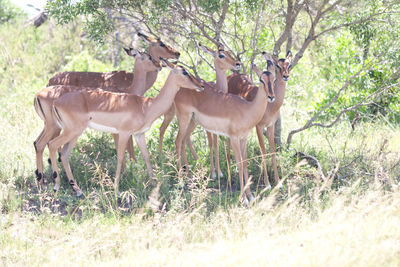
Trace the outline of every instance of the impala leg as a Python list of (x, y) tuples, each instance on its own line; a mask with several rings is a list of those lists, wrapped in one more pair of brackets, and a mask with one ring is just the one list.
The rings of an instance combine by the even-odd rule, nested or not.
[[(247, 138), (242, 138), (244, 139), (240, 140), (240, 146), (243, 163), (244, 182), (245, 187), (248, 183), (248, 179), (249, 175), (248, 176), (247, 159)], [(254, 196), (252, 195), (250, 187), (248, 187), (245, 192), (251, 203), (254, 199)]]
[(219, 155), (219, 136), (215, 134), (213, 134), (213, 144), (215, 156), (215, 164), (218, 177), (218, 178), (223, 177), (223, 174), (220, 168)]
[(144, 133), (136, 135), (135, 134), (135, 139), (145, 161), (147, 169), (150, 178), (151, 180), (154, 176), (152, 166), (150, 162), (150, 156), (147, 147)]
[(211, 177), (212, 179), (216, 179), (216, 174), (214, 165), (213, 152), (213, 136), (210, 132), (206, 132), (207, 136), (208, 144), (209, 148), (210, 164), (210, 171)]
[[(190, 138), (190, 134), (186, 140), (186, 143), (189, 148), (190, 151), (195, 161), (197, 161), (199, 157), (198, 156), (193, 146), (192, 142)], [(194, 129), (196, 125), (197, 124), (194, 124)], [(193, 131), (194, 130), (190, 131), (193, 132)]]
[[(114, 141), (117, 152), (118, 151), (119, 137), (119, 135), (117, 134), (112, 134)], [(123, 157), (122, 166), (125, 166), (125, 157)]]
[(227, 161), (230, 161), (231, 157), (231, 143), (230, 138), (228, 142), (227, 155)]
[(189, 115), (181, 115), (177, 112), (178, 124), (179, 130), (175, 141), (176, 149), (176, 153), (178, 164), (178, 170), (182, 169), (181, 161), (181, 157), (183, 141), (185, 137), (191, 118), (191, 116)]
[(60, 132), (60, 129), (54, 125), (51, 127), (45, 124), (45, 126), (43, 130), (36, 140), (35, 139), (34, 145), (36, 153), (36, 161), (37, 169), (35, 172), (40, 186), (43, 185), (43, 152), (46, 146), (49, 142), (51, 140), (56, 136), (58, 136)]
[[(193, 152), (197, 155), (194, 151), (194, 149), (190, 140), (190, 136), (191, 134), (194, 130), (196, 126), (196, 125), (193, 119), (191, 119), (187, 128), (184, 139), (183, 144), (188, 144), (189, 148), (193, 150), (192, 153), (193, 155)], [(189, 166), (187, 158), (186, 150), (184, 146), (183, 145), (182, 152), (182, 158), (184, 166), (188, 167), (187, 168), (186, 170), (187, 172), (189, 171), (188, 166)]]
[[(84, 129), (78, 129), (78, 128), (73, 131), (71, 131), (68, 129), (64, 129), (62, 133), (58, 136), (49, 142), (49, 153), (51, 162), (51, 166), (53, 171), (53, 176), (52, 176), (55, 180), (54, 191), (58, 191), (60, 187), (60, 177), (56, 159), (56, 153), (59, 148), (71, 141), (80, 136)], [(67, 178), (70, 180), (74, 180), (71, 172), (68, 174), (71, 175)]]
[(257, 135), (261, 152), (262, 160), (262, 167), (264, 175), (264, 183), (266, 187), (267, 188), (271, 188), (271, 187), (268, 176), (266, 164), (266, 151), (263, 133), (263, 128), (261, 125), (257, 125), (256, 128)]
[(69, 160), (69, 156), (78, 139), (79, 136), (76, 137), (66, 144), (64, 146), (61, 153), (61, 160), (67, 175), (68, 179), (70, 185), (76, 193), (78, 197), (82, 195), (82, 192), (73, 176), (70, 166)]
[(271, 125), (273, 126), (268, 127), (267, 130), (267, 138), (269, 142), (270, 151), (272, 160), (272, 163), (274, 171), (274, 179), (277, 184), (280, 180), (278, 172), (277, 164), (276, 159), (275, 143), (274, 136), (274, 124)]
[(162, 147), (164, 135), (167, 128), (173, 119), (175, 115), (175, 106), (171, 104), (171, 108), (164, 114), (164, 119), (161, 126), (160, 127), (159, 149), (159, 155), (162, 155)]
[(119, 183), (122, 166), (123, 162), (124, 162), (126, 146), (130, 137), (130, 134), (126, 133), (120, 133), (119, 135), (117, 149), (117, 168), (115, 176), (114, 187), (117, 194), (119, 194)]
[(135, 162), (137, 161), (136, 156), (135, 158), (134, 145), (133, 140), (131, 135), (128, 140), (127, 146), (127, 150), (129, 154), (131, 159)]
[(240, 188), (241, 188), (240, 199), (243, 199), (244, 203), (248, 202), (246, 196), (244, 195), (244, 191), (243, 172), (243, 162), (241, 153), (240, 144), (239, 138), (235, 137), (230, 139), (232, 140), (231, 141), (237, 166), (239, 172)]

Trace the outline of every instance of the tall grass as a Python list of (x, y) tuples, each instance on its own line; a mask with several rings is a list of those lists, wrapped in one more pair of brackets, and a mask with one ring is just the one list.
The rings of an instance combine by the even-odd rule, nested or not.
[[(231, 161), (223, 161), (222, 166), (225, 177), (219, 181), (210, 180), (208, 171), (209, 161), (204, 130), (196, 129), (192, 137), (200, 159), (196, 162), (191, 160), (191, 178), (185, 177), (176, 168), (174, 140), (177, 129), (176, 120), (171, 124), (165, 138), (163, 154), (158, 156), (158, 129), (162, 119), (157, 120), (146, 136), (157, 181), (149, 181), (142, 157), (138, 155), (138, 162), (128, 161), (120, 183), (121, 196), (117, 198), (112, 186), (116, 163), (114, 145), (109, 135), (88, 131), (81, 137), (71, 156), (71, 165), (76, 179), (84, 192), (84, 198), (76, 198), (66, 181), (62, 181), (61, 190), (56, 194), (51, 191), (50, 169), (46, 163), (46, 180), (49, 190), (38, 191), (35, 180), (35, 155), (32, 143), (43, 128), (43, 123), (34, 112), (32, 103), (34, 94), (43, 87), (55, 72), (66, 70), (108, 71), (112, 69), (106, 49), (96, 48), (89, 42), (81, 39), (79, 25), (73, 25), (62, 29), (48, 23), (35, 30), (20, 23), (0, 25), (0, 152), (0, 261), (2, 265), (175, 265), (218, 265), (353, 266), (396, 266), (400, 264), (400, 232), (398, 228), (400, 217), (400, 163), (400, 128), (386, 121), (385, 117), (375, 117), (358, 124), (354, 131), (345, 120), (330, 129), (311, 129), (297, 135), (290, 150), (283, 149), (278, 157), (283, 183), (271, 191), (263, 189), (258, 143), (254, 134), (250, 136), (248, 144), (249, 170), (252, 176), (252, 189), (258, 199), (250, 208), (244, 208), (238, 200), (238, 182), (236, 167)], [(285, 133), (301, 124), (304, 113), (298, 108), (309, 103), (307, 97), (295, 97), (317, 89), (318, 83), (313, 72), (296, 75), (297, 67), (288, 85), (288, 95), (283, 108)], [(320, 160), (327, 181), (322, 181), (320, 172), (310, 163), (296, 156), (298, 151), (313, 155)], [(168, 72), (163, 71), (154, 88), (160, 88)], [(125, 69), (133, 63), (126, 57), (120, 66)], [(221, 146), (220, 158), (225, 159), (226, 143)], [(300, 79), (313, 80), (306, 89)], [(157, 90), (152, 90), (149, 95), (157, 94)]]

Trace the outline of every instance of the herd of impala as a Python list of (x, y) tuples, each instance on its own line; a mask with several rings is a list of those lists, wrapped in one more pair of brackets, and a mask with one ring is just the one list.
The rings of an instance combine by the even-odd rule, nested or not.
[[(240, 70), (242, 64), (219, 44), (215, 51), (199, 43), (199, 48), (213, 56), (217, 82), (206, 82), (193, 76), (182, 67), (169, 62), (168, 59), (179, 59), (180, 53), (159, 39), (154, 39), (139, 32), (139, 35), (148, 45), (148, 53), (142, 53), (132, 48), (124, 50), (135, 59), (134, 74), (123, 71), (116, 71), (109, 73), (81, 72), (60, 72), (50, 79), (47, 86), (36, 94), (34, 100), (35, 110), (44, 122), (44, 128), (34, 143), (37, 167), (36, 174), (39, 186), (43, 186), (43, 150), (48, 145), (52, 175), (55, 180), (54, 191), (60, 188), (60, 176), (57, 164), (57, 150), (70, 184), (78, 196), (83, 193), (74, 178), (69, 163), (69, 155), (81, 134), (88, 127), (113, 134), (116, 147), (118, 160), (114, 186), (118, 193), (120, 175), (125, 159), (125, 149), (135, 161), (132, 134), (144, 158), (150, 178), (154, 178), (144, 134), (156, 119), (164, 114), (164, 120), (160, 129), (159, 153), (162, 153), (162, 142), (165, 131), (176, 113), (179, 129), (175, 142), (179, 168), (189, 169), (185, 150), (182, 145), (187, 144), (194, 157), (198, 158), (190, 140), (190, 135), (198, 123), (206, 130), (210, 153), (211, 177), (223, 176), (219, 166), (218, 135), (229, 137), (238, 168), (242, 200), (246, 203), (254, 198), (249, 188), (243, 190), (248, 179), (246, 146), (248, 134), (255, 126), (262, 154), (265, 186), (270, 187), (265, 164), (266, 152), (262, 130), (267, 127), (267, 137), (269, 142), (275, 182), (279, 182), (274, 140), (274, 126), (284, 99), (286, 87), (290, 72), (292, 56), (290, 50), (283, 60), (262, 52), (267, 64), (266, 70), (262, 71), (252, 64), (252, 70), (256, 72), (259, 79), (259, 86), (255, 85), (247, 75), (236, 73), (226, 76), (228, 70)], [(158, 95), (153, 98), (143, 97), (144, 93), (153, 85), (162, 66), (171, 69), (166, 81)], [(213, 155), (213, 148), (215, 153), (215, 162)]]

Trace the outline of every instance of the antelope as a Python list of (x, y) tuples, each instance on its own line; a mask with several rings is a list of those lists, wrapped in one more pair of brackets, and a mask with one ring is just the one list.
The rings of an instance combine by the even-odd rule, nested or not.
[[(205, 52), (213, 56), (214, 60), (214, 65), (216, 72), (216, 83), (212, 82), (207, 82), (208, 85), (212, 87), (217, 91), (223, 93), (228, 93), (228, 83), (226, 73), (227, 70), (240, 70), (241, 66), (241, 63), (233, 58), (229, 52), (224, 50), (224, 46), (221, 44), (218, 45), (218, 49), (219, 50), (215, 51), (199, 43), (199, 47)], [(215, 152), (215, 164), (217, 167), (218, 177), (223, 176), (222, 172), (221, 172), (219, 163), (218, 144), (218, 139), (217, 135), (213, 135), (207, 131), (207, 136), (208, 140), (210, 156), (210, 172), (212, 178), (216, 178), (213, 157), (213, 147)], [(173, 104), (165, 115), (164, 120), (160, 128), (159, 155), (162, 151), (162, 146), (164, 134), (166, 129), (172, 120), (175, 114), (175, 108)], [(188, 130), (187, 135), (185, 143), (187, 143), (193, 155), (196, 155), (190, 141), (190, 134), (194, 129), (196, 125), (193, 121)], [(185, 162), (185, 166), (187, 166), (187, 162)], [(186, 157), (183, 158), (186, 160)]]
[[(44, 128), (34, 143), (36, 154), (36, 162), (37, 168), (36, 173), (39, 184), (43, 185), (43, 152), (46, 145), (52, 139), (60, 134), (61, 129), (57, 123), (52, 113), (52, 107), (54, 100), (66, 93), (73, 91), (90, 90), (95, 88), (71, 86), (56, 85), (54, 86), (50, 86), (43, 89), (36, 94), (34, 100), (34, 106), (37, 113), (42, 120), (44, 120)], [(135, 58), (135, 67), (134, 65), (135, 74), (130, 87), (132, 89), (140, 88), (145, 82), (146, 73), (153, 71), (158, 71), (161, 69), (161, 65), (159, 61), (155, 61), (152, 57), (146, 54), (142, 54), (132, 48), (126, 51), (129, 55)], [(117, 147), (118, 139), (118, 135), (114, 134)], [(125, 91), (114, 88), (112, 90), (119, 92), (123, 92)], [(133, 148), (132, 139), (130, 138), (129, 143)]]
[(159, 94), (154, 98), (148, 98), (130, 94), (109, 92), (100, 89), (75, 91), (65, 94), (53, 102), (53, 113), (62, 130), (61, 134), (49, 142), (49, 150), (53, 175), (55, 182), (54, 190), (58, 190), (60, 186), (60, 179), (58, 167), (55, 160), (57, 149), (63, 146), (61, 157), (62, 162), (70, 184), (79, 197), (82, 193), (72, 174), (69, 163), (69, 155), (77, 140), (84, 130), (89, 127), (100, 131), (115, 133), (119, 135), (119, 140), (117, 150), (117, 157), (118, 161), (114, 184), (115, 189), (117, 194), (119, 194), (119, 182), (121, 169), (126, 145), (130, 136), (134, 135), (137, 142), (138, 146), (144, 157), (150, 178), (154, 178), (147, 148), (144, 134), (158, 117), (166, 112), (173, 102), (176, 94), (180, 87), (185, 87), (191, 90), (203, 91), (203, 83), (192, 75), (187, 72), (184, 68), (165, 62), (172, 68), (166, 81)]
[[(143, 96), (146, 91), (151, 88), (156, 80), (158, 73), (157, 71), (150, 71), (146, 73), (144, 86), (132, 88), (132, 81), (134, 77), (133, 73), (128, 73), (125, 71), (115, 71), (110, 73), (92, 72), (64, 72), (58, 73), (49, 80), (47, 86), (56, 85), (71, 85), (83, 87), (90, 87), (108, 89), (106, 88), (117, 89), (123, 89), (130, 93)], [(160, 39), (154, 39), (138, 32), (138, 36), (142, 38), (148, 45), (148, 52), (151, 56), (153, 58), (158, 61), (162, 58), (167, 59), (177, 59), (180, 57), (180, 53), (168, 45), (167, 45)]]
[(193, 119), (207, 131), (220, 135), (226, 136), (230, 138), (239, 172), (241, 195), (244, 204), (248, 203), (247, 196), (251, 202), (254, 198), (249, 188), (244, 193), (244, 183), (248, 182), (246, 143), (247, 145), (247, 137), (253, 127), (261, 120), (267, 106), (268, 102), (273, 102), (275, 98), (274, 91), (274, 76), (273, 71), (274, 67), (271, 56), (268, 62), (268, 66), (267, 71), (261, 72), (254, 64), (252, 67), (259, 77), (260, 81), (255, 99), (251, 102), (247, 101), (241, 97), (236, 95), (221, 93), (207, 87), (202, 93), (198, 93), (182, 88), (175, 97), (175, 104), (179, 130), (176, 139), (176, 151), (178, 158), (178, 168), (181, 169), (181, 160), (180, 155), (185, 156), (185, 151), (181, 151), (183, 141), (187, 132), (188, 127), (192, 119)]
[[(276, 68), (275, 93), (276, 97), (274, 102), (269, 104), (268, 105), (261, 120), (256, 126), (257, 135), (262, 155), (262, 163), (264, 175), (264, 182), (267, 188), (271, 186), (269, 181), (265, 164), (266, 151), (263, 134), (262, 132), (264, 127), (267, 127), (267, 138), (269, 143), (271, 156), (272, 156), (272, 163), (274, 171), (274, 179), (277, 184), (280, 180), (276, 161), (276, 157), (274, 137), (275, 123), (279, 116), (281, 107), (283, 103), (286, 89), (286, 84), (289, 79), (290, 71), (292, 67), (292, 53), (288, 50), (286, 57), (280, 59), (273, 57)], [(228, 83), (229, 93), (241, 96), (248, 101), (253, 101), (257, 94), (257, 88), (249, 85), (248, 77), (241, 74), (233, 74), (227, 79), (229, 79)], [(271, 58), (266, 52), (261, 52), (267, 61)]]
[[(143, 96), (148, 89), (151, 88), (157, 79), (158, 71), (152, 70), (154, 71), (148, 71), (140, 77), (141, 79), (140, 86), (134, 79), (133, 73), (128, 73), (124, 71), (115, 71), (110, 73), (90, 72), (64, 72), (58, 73), (50, 79), (47, 86), (56, 85), (71, 85), (83, 87), (103, 88), (105, 90), (117, 91), (121, 90), (125, 90), (125, 92), (138, 95)], [(160, 38), (156, 39), (149, 37), (144, 34), (139, 32), (138, 35), (143, 41), (148, 44), (148, 52), (152, 58), (158, 61), (162, 58), (169, 59), (177, 59), (180, 57), (180, 53), (168, 45), (163, 42)], [(130, 139), (127, 148), (129, 154), (132, 159), (136, 160), (134, 153), (133, 143)], [(113, 135), (115, 142), (118, 141), (117, 135)]]

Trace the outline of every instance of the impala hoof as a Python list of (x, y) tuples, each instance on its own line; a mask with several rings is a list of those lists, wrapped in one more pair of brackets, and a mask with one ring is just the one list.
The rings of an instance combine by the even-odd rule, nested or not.
[(82, 191), (78, 191), (77, 193), (76, 191), (76, 196), (79, 197), (83, 196), (83, 195)]
[(212, 172), (211, 175), (211, 179), (213, 180), (217, 179), (215, 178), (217, 177), (215, 172)]
[(242, 200), (242, 204), (246, 207), (250, 206), (249, 205), (249, 202), (247, 198), (245, 196)]
[(250, 197), (250, 204), (252, 204), (255, 200), (254, 196), (252, 194)]
[(59, 185), (55, 185), (53, 189), (54, 192), (57, 192), (59, 190), (60, 186)]

